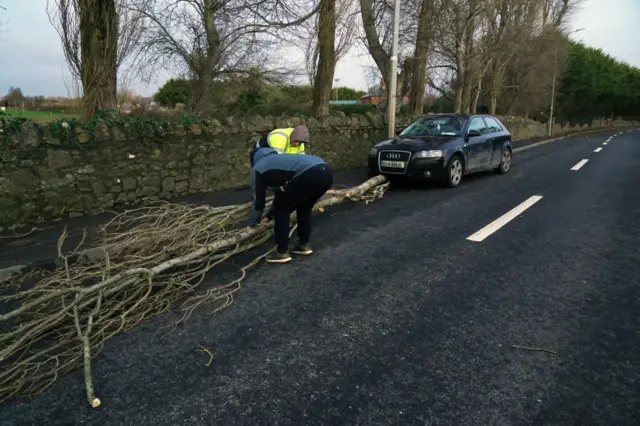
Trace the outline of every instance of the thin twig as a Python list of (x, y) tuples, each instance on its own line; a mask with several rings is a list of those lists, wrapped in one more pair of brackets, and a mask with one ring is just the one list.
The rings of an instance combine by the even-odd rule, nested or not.
[(549, 353), (555, 355), (556, 355), (556, 352), (552, 350), (544, 348), (536, 347), (527, 347), (523, 346), (513, 345), (513, 347), (518, 349), (530, 351), (539, 351)]
[(26, 232), (26, 233), (11, 235), (4, 236), (0, 236), (0, 239), (13, 239), (22, 238), (27, 236), (30, 235), (36, 231), (41, 231), (49, 228), (51, 227), (42, 228), (34, 227), (33, 226), (31, 230)]
[(206, 363), (205, 364), (206, 367), (209, 367), (213, 361), (214, 360), (214, 356), (212, 352), (208, 349), (205, 347), (201, 345), (199, 345), (200, 349), (197, 351), (206, 353), (209, 357), (209, 361)]

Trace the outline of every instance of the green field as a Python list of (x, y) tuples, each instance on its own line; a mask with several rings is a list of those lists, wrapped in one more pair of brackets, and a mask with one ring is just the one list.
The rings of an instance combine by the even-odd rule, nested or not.
[(36, 121), (43, 122), (49, 122), (57, 120), (63, 118), (71, 118), (78, 117), (78, 114), (67, 113), (63, 113), (43, 111), (37, 111), (21, 110), (9, 108), (4, 112), (13, 117), (21, 117)]

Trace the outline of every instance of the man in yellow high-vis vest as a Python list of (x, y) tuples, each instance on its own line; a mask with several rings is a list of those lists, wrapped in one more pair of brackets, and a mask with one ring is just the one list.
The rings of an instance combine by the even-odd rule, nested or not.
[(293, 128), (287, 128), (275, 129), (265, 135), (256, 143), (255, 147), (256, 149), (266, 147), (274, 149), (279, 154), (305, 154), (305, 143), (309, 144), (309, 131), (306, 125), (301, 125)]

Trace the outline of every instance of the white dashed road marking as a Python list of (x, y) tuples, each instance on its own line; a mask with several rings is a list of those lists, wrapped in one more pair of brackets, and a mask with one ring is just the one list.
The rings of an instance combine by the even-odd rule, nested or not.
[(601, 147), (597, 148), (593, 151), (593, 152), (597, 153), (601, 151), (603, 148)]
[(534, 195), (502, 216), (495, 220), (467, 238), (467, 240), (475, 242), (481, 242), (495, 232), (539, 201), (543, 197), (538, 195)]
[(575, 171), (577, 171), (585, 165), (589, 160), (587, 159), (583, 159), (571, 168), (570, 170)]

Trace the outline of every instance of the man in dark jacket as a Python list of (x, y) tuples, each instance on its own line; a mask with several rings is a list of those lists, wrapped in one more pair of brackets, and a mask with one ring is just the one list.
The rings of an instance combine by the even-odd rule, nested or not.
[(312, 207), (327, 191), (333, 185), (333, 178), (332, 171), (324, 160), (316, 156), (296, 154), (279, 155), (273, 148), (258, 148), (252, 152), (251, 158), (252, 168), (251, 175), (252, 207), (249, 219), (249, 226), (254, 227), (259, 224), (265, 207), (266, 191), (267, 187), (275, 188), (275, 193), (272, 213), (274, 221), (275, 240), (277, 245), (277, 251), (265, 260), (272, 263), (285, 263), (291, 261), (288, 249), (288, 238), (290, 222), (290, 214), (296, 210), (299, 242), (291, 252), (295, 254), (308, 255), (312, 253), (310, 244)]

